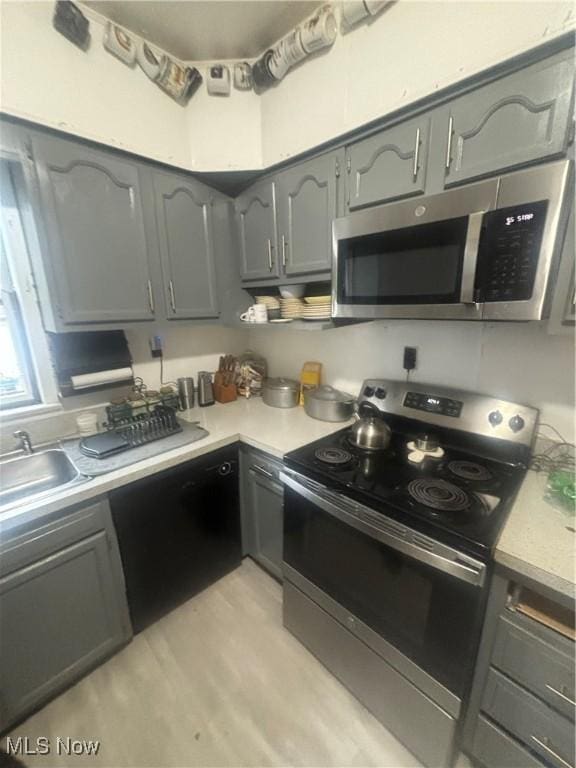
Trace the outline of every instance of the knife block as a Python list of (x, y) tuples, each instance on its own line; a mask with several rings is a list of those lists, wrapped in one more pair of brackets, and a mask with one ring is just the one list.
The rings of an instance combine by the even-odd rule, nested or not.
[(220, 403), (226, 403), (231, 402), (237, 399), (237, 392), (235, 382), (225, 385), (223, 382), (224, 377), (222, 373), (218, 371), (214, 376), (214, 396), (216, 401)]

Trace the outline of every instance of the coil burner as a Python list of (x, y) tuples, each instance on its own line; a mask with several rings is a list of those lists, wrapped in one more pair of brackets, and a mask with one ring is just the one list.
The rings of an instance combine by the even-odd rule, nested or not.
[(462, 479), (480, 482), (486, 482), (492, 479), (493, 477), (492, 473), (484, 466), (475, 462), (465, 461), (451, 461), (448, 466), (449, 471), (454, 475)]
[(471, 505), (471, 500), (467, 493), (455, 485), (442, 479), (424, 478), (414, 480), (409, 483), (407, 488), (410, 495), (415, 501), (435, 510), (449, 512), (460, 512), (469, 509)]
[(344, 449), (335, 447), (328, 447), (326, 448), (320, 448), (315, 451), (315, 457), (320, 461), (328, 465), (337, 466), (343, 465), (349, 463), (352, 459), (352, 454)]

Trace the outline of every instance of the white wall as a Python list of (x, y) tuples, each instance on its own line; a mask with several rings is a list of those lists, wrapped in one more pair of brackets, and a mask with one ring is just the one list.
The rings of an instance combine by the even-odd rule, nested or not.
[(190, 167), (190, 148), (187, 132), (186, 111), (154, 85), (137, 67), (130, 69), (102, 48), (103, 26), (95, 20), (91, 22), (92, 43), (86, 54), (52, 28), (53, 2), (17, 2), (0, 3), (1, 83), (0, 106), (6, 113), (182, 167)]
[[(233, 329), (212, 325), (192, 327), (177, 326), (156, 331), (163, 338), (164, 354), (163, 364), (164, 382), (175, 382), (179, 377), (192, 376), (196, 381), (198, 372), (204, 370), (213, 371), (217, 370), (220, 356), (228, 353), (237, 355), (247, 349), (248, 333), (243, 329)], [(136, 328), (127, 328), (125, 333), (133, 360), (134, 375), (142, 378), (149, 388), (157, 390), (160, 386), (160, 359), (151, 357), (149, 343), (150, 331)], [(61, 402), (66, 411), (87, 408), (109, 401), (111, 397), (118, 397), (124, 391), (119, 389), (110, 389), (93, 393), (63, 398)]]
[(357, 394), (363, 379), (369, 376), (404, 380), (405, 374), (402, 365), (404, 346), (416, 346), (418, 350), (418, 366), (411, 376), (413, 381), (461, 388), (499, 397), (540, 408), (542, 421), (552, 424), (569, 440), (574, 441), (575, 432), (574, 421), (575, 356), (573, 338), (549, 336), (544, 328), (534, 324), (493, 324), (428, 321), (383, 321), (358, 325), (327, 331), (310, 331), (286, 332), (286, 328), (264, 329), (249, 329), (249, 345), (267, 358), (271, 375), (298, 378), (303, 362), (313, 360), (323, 362), (324, 382)]
[(101, 47), (103, 27), (99, 17), (90, 11), (92, 42), (87, 54), (78, 49), (52, 28), (53, 1), (17, 1), (0, 3), (2, 63), (0, 105), (4, 112), (191, 170), (235, 170), (264, 168), (406, 105), (420, 97), (540, 43), (574, 27), (574, 11), (570, 2), (477, 2), (400, 0), (369, 24), (362, 24), (338, 39), (332, 49), (304, 62), (278, 85), (261, 95), (233, 90), (230, 97), (209, 97), (203, 84), (185, 108), (177, 104), (147, 79), (137, 66), (130, 70)]
[(262, 167), (262, 155), (260, 98), (254, 91), (239, 91), (233, 88), (229, 96), (209, 96), (204, 84), (192, 97), (186, 110), (187, 139), (190, 146), (190, 167), (198, 171), (224, 171), (258, 169)]
[(400, 0), (366, 25), (361, 23), (346, 35), (338, 37), (331, 50), (319, 54), (288, 73), (282, 83), (262, 94), (262, 161), (266, 167), (407, 105), (422, 97), (574, 28), (574, 5), (570, 2), (463, 2), (456, 0), (421, 2), (414, 0)]

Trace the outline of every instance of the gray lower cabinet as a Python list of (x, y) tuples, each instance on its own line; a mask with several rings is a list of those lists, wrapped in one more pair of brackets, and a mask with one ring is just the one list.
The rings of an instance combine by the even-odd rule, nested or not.
[[(492, 583), (470, 699), (463, 730), (463, 746), (466, 753), (477, 763), (485, 768), (517, 768), (521, 766), (551, 766), (555, 768), (569, 768), (574, 765), (575, 667), (573, 641), (549, 626), (547, 616), (569, 615), (572, 609), (559, 606), (546, 594), (541, 595), (533, 583), (526, 587), (518, 576), (496, 573)], [(538, 611), (523, 608), (531, 603), (540, 607)]]
[(347, 202), (349, 210), (384, 202), (397, 198), (419, 194), (425, 191), (430, 132), (430, 118), (425, 115), (387, 129), (347, 148)]
[(288, 276), (319, 272), (330, 272), (332, 260), (332, 221), (340, 214), (340, 183), (344, 169), (344, 157), (343, 150), (322, 155), (282, 172), (275, 177), (278, 220), (278, 240), (282, 273)]
[(283, 541), (283, 488), (279, 479), (281, 463), (257, 451), (242, 448), (240, 456), (241, 464), (241, 494), (243, 554), (249, 555), (276, 577), (282, 579)]
[(276, 196), (275, 184), (268, 179), (256, 183), (238, 197), (235, 206), (238, 228), (241, 276), (243, 280), (273, 279), (280, 275), (280, 262), (278, 257), (277, 240)]
[[(31, 529), (13, 546), (2, 546), (4, 563), (0, 583), (0, 654), (2, 662), (2, 677), (0, 685), (0, 730), (4, 730), (73, 682), (128, 641), (131, 634), (121, 567), (107, 502), (103, 501), (71, 513), (69, 520), (65, 517), (52, 524)], [(72, 539), (91, 530), (91, 534), (71, 543)], [(5, 574), (18, 561), (22, 566)]]
[(212, 190), (200, 183), (182, 176), (152, 170), (156, 216), (163, 281), (165, 305), (168, 319), (217, 317), (219, 312), (216, 278), (211, 199)]
[[(523, 164), (564, 153), (567, 147), (572, 121), (574, 75), (573, 56), (563, 54), (533, 65), (462, 96), (449, 105), (445, 120), (445, 182), (447, 186)], [(441, 151), (441, 147), (436, 147), (435, 151)]]
[(65, 325), (120, 321), (149, 320), (155, 318), (148, 245), (145, 231), (140, 171), (137, 162), (75, 142), (33, 132), (27, 140), (29, 155), (34, 164), (37, 189), (37, 217), (42, 224), (40, 240), (44, 244), (46, 265), (50, 280), (52, 305), (56, 307), (56, 314)]

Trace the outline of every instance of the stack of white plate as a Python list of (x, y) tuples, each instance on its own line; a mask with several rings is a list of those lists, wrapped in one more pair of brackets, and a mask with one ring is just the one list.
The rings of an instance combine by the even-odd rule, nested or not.
[(268, 311), (278, 309), (280, 309), (280, 301), (278, 297), (272, 296), (255, 296), (256, 303), (265, 305)]
[(331, 317), (331, 296), (319, 296), (317, 297), (307, 297), (303, 299), (305, 303), (301, 315), (302, 319), (309, 320), (329, 320)]
[(302, 299), (294, 298), (281, 298), (280, 301), (281, 313), (281, 317), (287, 319), (298, 319), (302, 317), (302, 313), (305, 307), (305, 305)]

